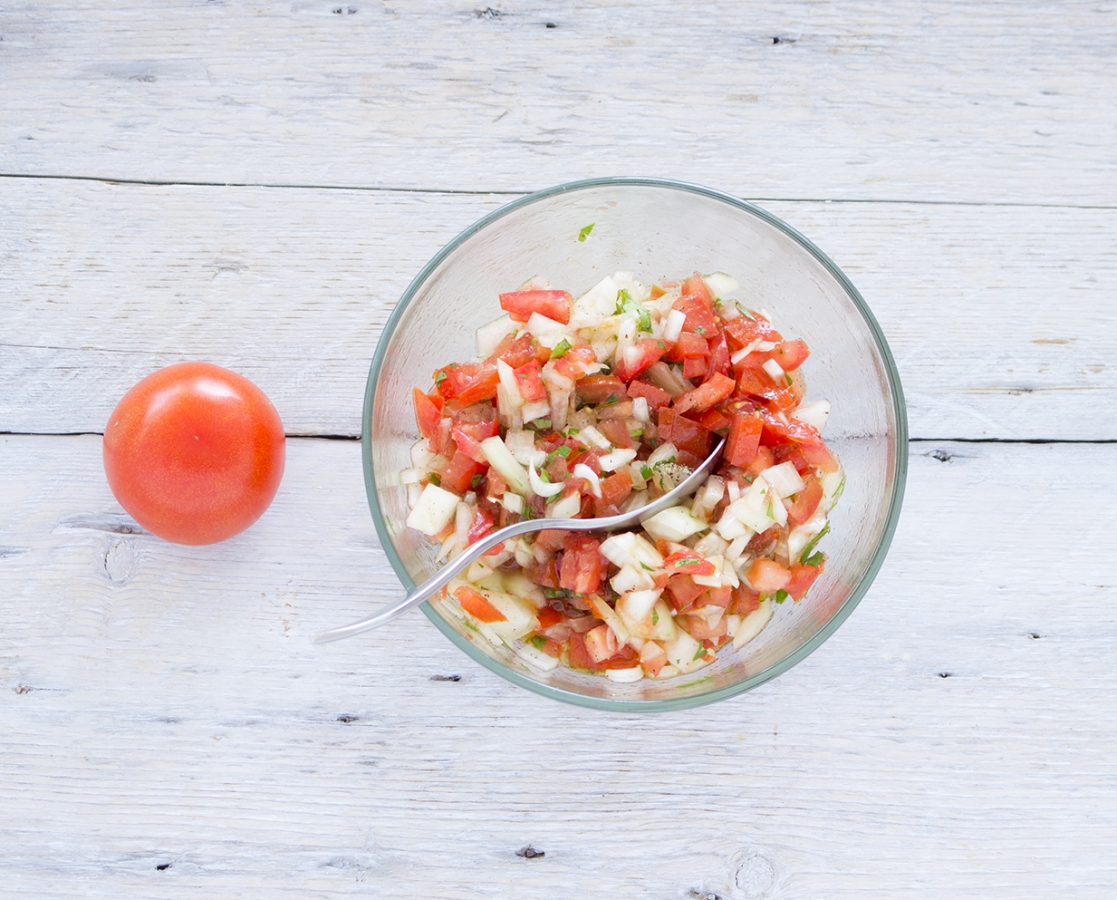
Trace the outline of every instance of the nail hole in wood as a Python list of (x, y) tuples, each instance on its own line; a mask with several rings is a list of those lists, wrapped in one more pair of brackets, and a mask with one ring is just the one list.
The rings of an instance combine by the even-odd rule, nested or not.
[(354, 715), (346, 714), (342, 714), (337, 717), (337, 721), (346, 724), (354, 722), (359, 721), (359, 717)]
[(517, 856), (528, 859), (537, 858), (543, 858), (545, 855), (545, 851), (537, 850), (529, 844), (516, 852)]
[(430, 681), (441, 682), (459, 682), (462, 677), (460, 674), (445, 675), (437, 674), (430, 676)]

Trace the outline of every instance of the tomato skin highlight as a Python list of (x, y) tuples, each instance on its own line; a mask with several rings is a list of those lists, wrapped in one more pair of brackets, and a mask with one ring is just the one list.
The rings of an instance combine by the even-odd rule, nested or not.
[(277, 492), (285, 465), (285, 434), (277, 411), (260, 389), (245, 377), (210, 363), (192, 362), (171, 365), (144, 378), (124, 395), (105, 426), (102, 461), (111, 490), (126, 511), (144, 528), (165, 540), (188, 545), (214, 544), (246, 529), (264, 513)]

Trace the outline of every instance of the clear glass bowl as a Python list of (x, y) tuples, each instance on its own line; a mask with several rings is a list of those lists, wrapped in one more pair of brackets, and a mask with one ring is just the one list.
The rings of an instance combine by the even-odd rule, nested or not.
[[(831, 515), (832, 530), (820, 546), (830, 557), (825, 572), (801, 603), (785, 602), (759, 637), (736, 652), (722, 651), (712, 666), (672, 679), (622, 683), (561, 667), (543, 675), (425, 603), (422, 609), (438, 628), (473, 659), (517, 685), (547, 696), (584, 706), (623, 711), (659, 711), (696, 706), (744, 692), (785, 671), (818, 647), (848, 616), (869, 587), (887, 552), (899, 515), (907, 467), (907, 423), (899, 377), (883, 334), (855, 287), (831, 260), (802, 235), (764, 210), (726, 194), (690, 184), (641, 178), (615, 178), (568, 183), (523, 197), (483, 218), (444, 247), (411, 282), (387, 323), (370, 368), (363, 417), (363, 454), (368, 500), (382, 544), (401, 581), (409, 589), (435, 571), (434, 548), (422, 534), (404, 527), (408, 509), (399, 473), (410, 466), (409, 448), (419, 438), (411, 401), (413, 386), (428, 390), (436, 367), (475, 356), (475, 328), (501, 315), (496, 295), (539, 275), (577, 295), (616, 270), (633, 271), (644, 283), (679, 279), (695, 272), (725, 271), (737, 279), (750, 306), (767, 309), (786, 336), (803, 338), (813, 352), (804, 367), (809, 399), (828, 399), (833, 405), (825, 436), (847, 473), (844, 494)], [(579, 243), (580, 230), (593, 223), (592, 235)]]

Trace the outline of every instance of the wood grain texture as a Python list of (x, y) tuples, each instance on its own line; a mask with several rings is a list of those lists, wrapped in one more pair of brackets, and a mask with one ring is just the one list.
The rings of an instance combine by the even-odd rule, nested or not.
[[(0, 384), (0, 432), (100, 432), (118, 398), (146, 373), (173, 362), (202, 357), (234, 369), (255, 380), (277, 405), (289, 434), (357, 434), (369, 362), (386, 319), (411, 278), (447, 240), (508, 198), (416, 193), (117, 185), (48, 181), (7, 182), (0, 196)], [(947, 205), (780, 202), (763, 204), (825, 249), (858, 285), (891, 344), (906, 392), (912, 435), (926, 438), (1117, 439), (1117, 422), (1098, 411), (1117, 407), (1117, 210), (1033, 209), (1024, 217), (1016, 209)]]
[(474, 3), (314, 0), (256, 5), (168, 0), (140, 5), (8, 2), (0, 13), (0, 173), (231, 183), (315, 184), (518, 192), (605, 173), (680, 177), (750, 196), (1097, 205), (1117, 205), (1116, 106), (1117, 11), (1110, 2), (877, 3), (669, 2)]
[(701, 710), (650, 717), (611, 715), (571, 708), (521, 691), (471, 663), (417, 615), (355, 640), (314, 648), (308, 635), (359, 614), (399, 590), (374, 537), (363, 497), (358, 447), (354, 442), (292, 440), (287, 475), (273, 508), (248, 532), (214, 548), (180, 548), (134, 533), (104, 486), (96, 437), (0, 437), (0, 479), (7, 491), (0, 522), (0, 897), (365, 896), (395, 898), (579, 897), (754, 898), (1112, 896), (1117, 799), (1111, 634), (1117, 626), (1113, 446), (916, 444), (904, 516), (885, 567), (859, 609), (821, 649), (794, 669), (750, 694)]

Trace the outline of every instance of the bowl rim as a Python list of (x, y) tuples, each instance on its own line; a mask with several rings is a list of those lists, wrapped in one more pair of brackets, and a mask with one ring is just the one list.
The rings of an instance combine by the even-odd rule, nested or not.
[(431, 274), (469, 238), (496, 221), (524, 207), (565, 193), (607, 187), (648, 187), (692, 193), (728, 204), (755, 216), (791, 237), (829, 271), (853, 302), (867, 324), (885, 364), (896, 423), (895, 435), (896, 471), (883, 532), (868, 565), (842, 605), (811, 639), (776, 663), (735, 684), (704, 693), (668, 700), (628, 700), (589, 696), (532, 680), (494, 660), (467, 640), (425, 601), (419, 608), (444, 635), (476, 662), (516, 685), (547, 697), (582, 707), (620, 712), (663, 712), (698, 707), (752, 690), (798, 664), (826, 641), (849, 616), (871, 586), (887, 554), (897, 526), (905, 488), (908, 464), (908, 430), (905, 401), (896, 364), (883, 332), (864, 299), (848, 277), (821, 249), (789, 224), (759, 206), (721, 191), (689, 182), (659, 178), (626, 176), (586, 179), (564, 183), (524, 195), (483, 216), (451, 240), (428, 261), (404, 291), (385, 324), (370, 365), (362, 414), (362, 458), (367, 499), (380, 543), (398, 577), (408, 591), (415, 587), (391, 539), (377, 498), (371, 450), (371, 422), (376, 386), (391, 338), (408, 305)]

